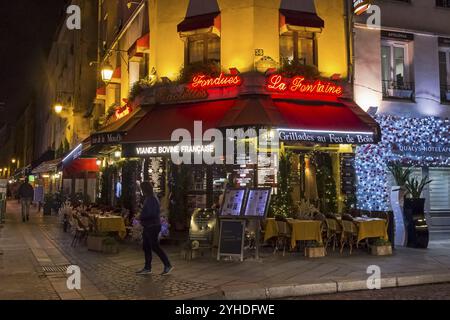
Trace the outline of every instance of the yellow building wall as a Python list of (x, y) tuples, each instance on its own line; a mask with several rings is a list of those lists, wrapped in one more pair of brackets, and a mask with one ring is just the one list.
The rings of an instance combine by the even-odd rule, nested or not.
[(336, 73), (341, 75), (342, 78), (346, 78), (348, 73), (347, 64), (347, 57), (345, 27), (345, 22), (344, 18), (345, 10), (343, 1), (315, 0), (315, 4), (317, 13), (325, 22), (325, 27), (318, 38), (318, 67), (323, 76), (330, 76)]
[[(255, 57), (255, 49), (264, 49), (264, 55), (270, 57), (279, 63), (279, 14), (280, 0), (217, 0), (221, 11), (221, 63), (224, 70), (235, 67), (244, 72), (253, 70), (255, 62), (260, 58)], [(184, 63), (184, 43), (177, 32), (176, 27), (185, 17), (189, 0), (150, 0), (148, 5), (150, 22), (150, 56), (149, 71), (156, 67), (158, 78), (167, 77), (173, 80), (177, 78), (180, 70)], [(343, 77), (347, 77), (347, 61), (344, 10), (343, 1), (315, 0), (317, 13), (325, 22), (325, 28), (318, 37), (318, 54), (319, 70), (325, 77), (337, 73)]]
[(173, 81), (177, 78), (184, 63), (184, 44), (177, 31), (177, 25), (184, 20), (187, 10), (188, 4), (188, 0), (149, 0), (150, 34), (150, 57), (149, 70), (155, 67), (158, 77), (167, 77)]

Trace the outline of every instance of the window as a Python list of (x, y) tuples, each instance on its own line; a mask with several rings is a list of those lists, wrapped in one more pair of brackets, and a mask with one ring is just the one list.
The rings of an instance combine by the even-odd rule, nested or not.
[(202, 35), (190, 36), (187, 41), (187, 60), (188, 64), (191, 64), (199, 62), (207, 62), (209, 61), (220, 62), (220, 39), (218, 36), (210, 34), (204, 34)]
[(432, 181), (429, 186), (430, 192), (430, 208), (432, 212), (450, 212), (450, 196), (449, 198), (450, 190), (450, 168), (429, 168), (429, 177)]
[(444, 102), (450, 102), (450, 48), (445, 48), (447, 49), (440, 49), (439, 54), (439, 71), (441, 91), (441, 101)]
[(142, 58), (139, 63), (139, 79), (146, 79), (148, 76), (149, 69), (148, 71), (148, 69), (149, 55), (144, 53)]
[(407, 56), (407, 44), (394, 42), (389, 42), (387, 41), (382, 44), (381, 51), (382, 78), (383, 86), (383, 97), (404, 98), (408, 99), (412, 98), (413, 90), (413, 84), (410, 80), (408, 61)]
[(298, 61), (302, 64), (309, 65), (317, 65), (315, 57), (315, 45), (314, 34), (310, 32), (289, 32), (280, 36), (280, 57), (282, 61)]
[(450, 8), (450, 0), (436, 0), (436, 5), (437, 7)]

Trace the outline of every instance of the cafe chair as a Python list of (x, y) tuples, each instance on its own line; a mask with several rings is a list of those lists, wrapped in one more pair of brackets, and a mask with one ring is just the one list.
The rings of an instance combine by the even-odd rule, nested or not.
[(326, 249), (332, 242), (332, 246), (334, 252), (336, 247), (336, 246), (341, 236), (342, 231), (340, 225), (336, 219), (331, 218), (327, 218), (325, 221), (326, 228), (325, 247)]
[(291, 229), (288, 223), (284, 221), (276, 221), (278, 231), (275, 245), (274, 254), (278, 251), (280, 246), (282, 246), (283, 250), (283, 256), (285, 256), (286, 246), (290, 244), (291, 234)]
[(343, 249), (345, 244), (349, 245), (350, 251), (350, 256), (352, 253), (353, 245), (357, 245), (356, 240), (358, 235), (358, 231), (357, 226), (353, 221), (343, 219), (341, 222), (342, 230), (341, 236), (340, 253), (341, 254), (343, 253)]
[(72, 247), (76, 247), (80, 242), (84, 241), (88, 240), (87, 239), (89, 228), (85, 226), (81, 220), (78, 216), (74, 216), (74, 230), (75, 232), (74, 237), (71, 244)]

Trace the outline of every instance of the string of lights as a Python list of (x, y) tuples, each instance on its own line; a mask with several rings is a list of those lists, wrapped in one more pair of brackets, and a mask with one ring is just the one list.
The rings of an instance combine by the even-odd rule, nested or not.
[(375, 119), (380, 125), (382, 132), (382, 140), (377, 144), (359, 146), (356, 151), (355, 166), (357, 178), (357, 190), (358, 208), (366, 210), (389, 210), (390, 206), (389, 198), (390, 188), (387, 164), (391, 162), (398, 162), (407, 167), (427, 166), (432, 167), (450, 166), (450, 159), (448, 155), (450, 151), (450, 121), (434, 117), (416, 118), (398, 117), (390, 115), (375, 115)]

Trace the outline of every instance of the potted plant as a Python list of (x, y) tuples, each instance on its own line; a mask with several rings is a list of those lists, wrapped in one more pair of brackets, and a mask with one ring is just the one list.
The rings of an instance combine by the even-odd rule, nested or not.
[(374, 255), (379, 256), (392, 255), (392, 246), (390, 241), (380, 238), (379, 238), (372, 244), (370, 248), (371, 250), (371, 254)]
[(409, 247), (424, 248), (428, 247), (429, 234), (424, 212), (425, 199), (421, 197), (424, 187), (433, 181), (428, 179), (428, 176), (425, 176), (420, 180), (413, 177), (408, 179), (405, 186), (407, 190), (407, 196), (404, 203), (404, 211), (408, 236), (407, 239), (407, 244)]
[(51, 193), (47, 193), (44, 198), (43, 213), (44, 215), (48, 215), (48, 216), (52, 214), (52, 210), (54, 206), (53, 196)]
[(112, 237), (107, 237), (102, 239), (102, 250), (100, 250), (104, 253), (111, 254), (115, 254), (119, 252), (119, 249), (117, 241)]
[(391, 187), (390, 199), (391, 203), (391, 207), (394, 214), (395, 224), (395, 231), (394, 244), (401, 246), (405, 246), (407, 237), (406, 232), (404, 215), (403, 213), (404, 199), (407, 192), (406, 187), (406, 183), (409, 178), (411, 174), (411, 169), (407, 168), (405, 169), (398, 163), (393, 163), (388, 165), (388, 169), (393, 176), (395, 181), (396, 185)]
[(309, 258), (311, 258), (324, 257), (326, 253), (325, 248), (322, 242), (314, 241), (310, 241), (312, 242), (308, 242), (305, 249), (305, 256)]

